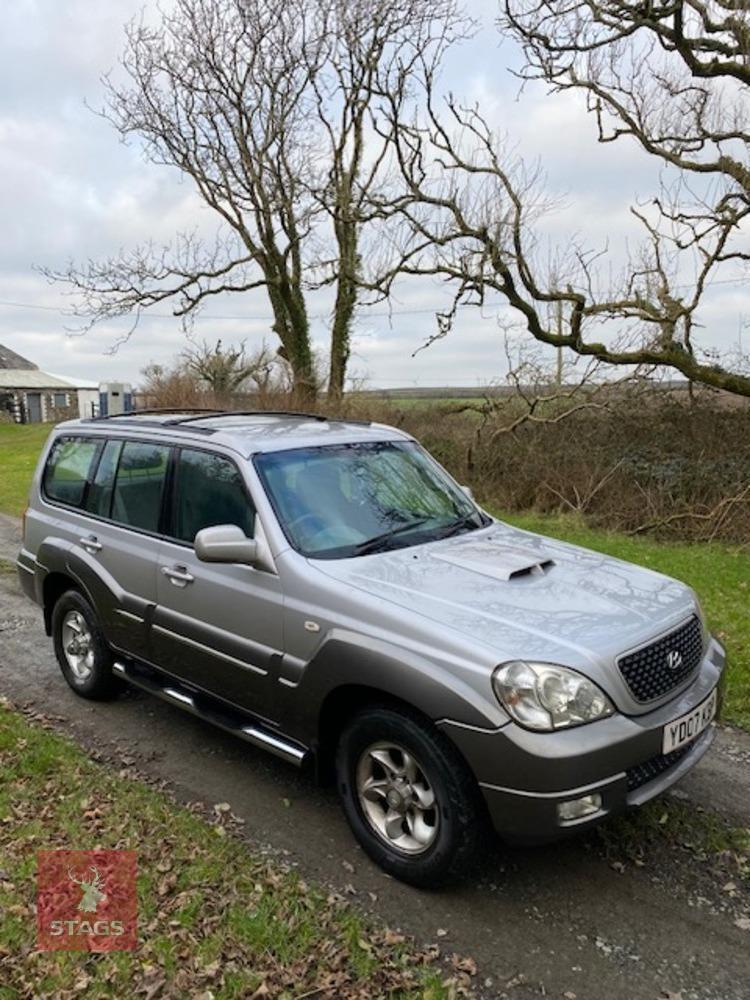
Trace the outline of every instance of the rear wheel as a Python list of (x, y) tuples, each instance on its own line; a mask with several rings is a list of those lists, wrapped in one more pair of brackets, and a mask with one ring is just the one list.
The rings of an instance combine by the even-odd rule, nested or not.
[(459, 872), (473, 853), (481, 821), (478, 788), (466, 764), (444, 734), (415, 713), (384, 706), (362, 710), (350, 722), (341, 737), (337, 753), (337, 778), (344, 809), (352, 830), (366, 852), (383, 870), (408, 883), (427, 888), (438, 886), (452, 872)]
[(56, 656), (64, 677), (72, 689), (83, 697), (96, 700), (103, 700), (115, 696), (119, 689), (118, 679), (112, 674), (113, 656), (105, 641), (94, 610), (86, 598), (78, 591), (70, 590), (61, 595), (54, 607), (52, 617), (52, 634)]

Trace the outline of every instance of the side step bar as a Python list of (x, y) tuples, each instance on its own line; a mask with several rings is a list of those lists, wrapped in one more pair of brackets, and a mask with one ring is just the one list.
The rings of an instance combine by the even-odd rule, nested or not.
[(207, 695), (196, 693), (154, 672), (138, 669), (135, 665), (120, 661), (114, 661), (112, 669), (114, 674), (134, 685), (258, 747), (267, 750), (288, 762), (300, 767), (308, 760), (309, 752), (305, 747), (269, 729), (240, 712), (224, 707), (221, 703)]

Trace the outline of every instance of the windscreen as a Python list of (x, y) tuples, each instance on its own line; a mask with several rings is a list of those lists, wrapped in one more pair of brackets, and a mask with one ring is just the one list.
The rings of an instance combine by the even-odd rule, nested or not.
[(387, 441), (296, 449), (262, 454), (256, 457), (256, 466), (288, 540), (300, 553), (317, 558), (345, 558), (385, 549), (416, 544), (457, 531), (480, 527), (486, 520), (466, 494), (454, 484), (435, 461), (414, 442)]

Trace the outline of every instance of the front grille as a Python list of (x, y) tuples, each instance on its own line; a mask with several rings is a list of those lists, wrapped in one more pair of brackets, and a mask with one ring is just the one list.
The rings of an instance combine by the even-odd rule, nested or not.
[(641, 764), (635, 766), (627, 770), (627, 790), (631, 792), (653, 780), (678, 763), (693, 747), (695, 743), (691, 743), (686, 746), (677, 749), (666, 755), (659, 755)]
[(634, 652), (621, 657), (618, 662), (619, 669), (634, 698), (640, 702), (650, 702), (666, 694), (681, 684), (699, 665), (703, 650), (703, 636), (701, 624), (697, 616), (693, 616), (689, 621), (666, 636)]

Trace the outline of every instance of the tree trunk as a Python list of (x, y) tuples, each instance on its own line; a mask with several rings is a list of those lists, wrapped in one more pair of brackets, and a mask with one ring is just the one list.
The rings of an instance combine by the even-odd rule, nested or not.
[(298, 290), (293, 289), (287, 281), (283, 281), (281, 289), (268, 289), (275, 315), (274, 330), (281, 342), (279, 353), (289, 364), (292, 370), (292, 395), (295, 405), (308, 406), (316, 402), (318, 387), (309, 333), (309, 323), (302, 293)]
[(331, 335), (330, 362), (329, 368), (328, 397), (330, 401), (340, 401), (343, 396), (347, 366), (351, 351), (350, 344), (351, 328), (357, 301), (357, 286), (356, 277), (359, 267), (356, 226), (349, 222), (341, 222), (337, 227), (340, 267)]

